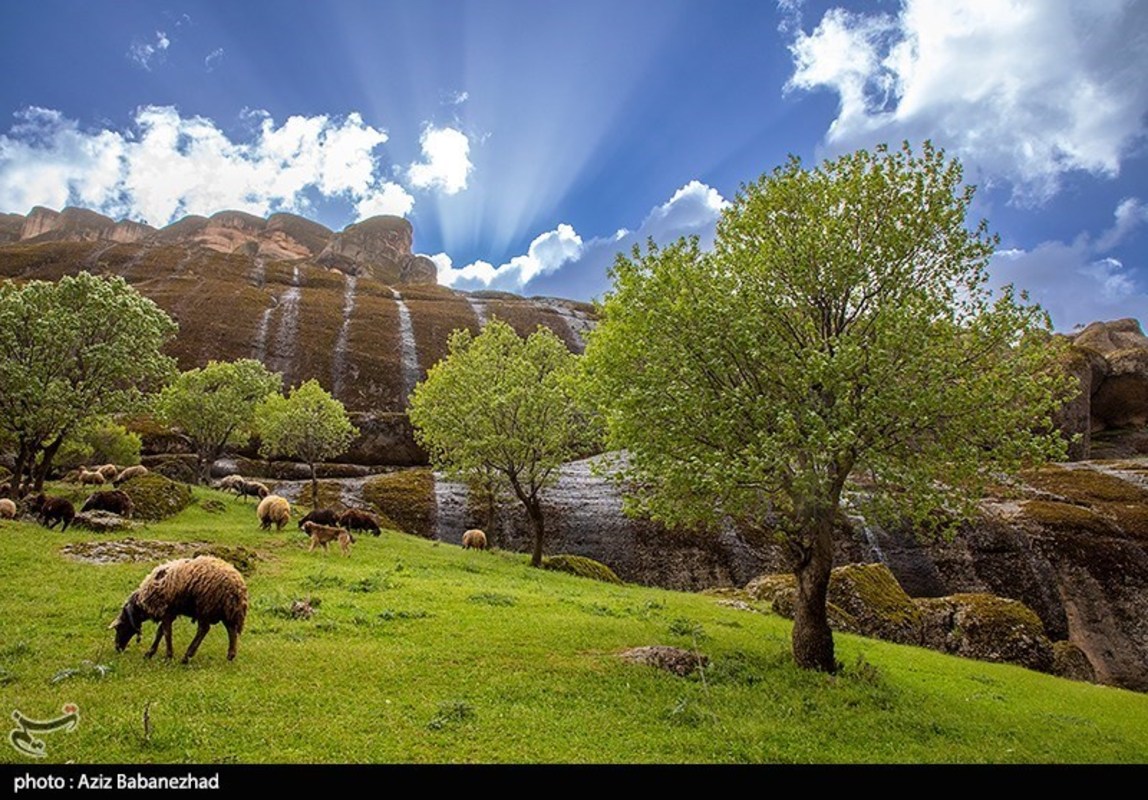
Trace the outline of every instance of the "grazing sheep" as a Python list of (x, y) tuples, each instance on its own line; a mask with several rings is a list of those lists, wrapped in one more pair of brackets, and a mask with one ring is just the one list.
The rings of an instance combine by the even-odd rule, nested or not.
[(332, 541), (338, 541), (343, 555), (350, 557), (350, 546), (355, 540), (351, 532), (342, 528), (328, 526), (309, 521), (303, 524), (303, 529), (312, 540), (308, 552), (312, 552), (317, 544), (322, 546), (326, 554), (328, 550), (328, 544)]
[(484, 531), (477, 529), (471, 529), (464, 532), (462, 539), (462, 548), (469, 549), (485, 550), (487, 547), (487, 541)]
[(214, 483), (214, 488), (226, 492), (237, 491), (237, 487), (246, 481), (241, 475), (235, 474), (226, 476)]
[(116, 465), (112, 463), (108, 463), (97, 468), (95, 471), (99, 472), (104, 478), (105, 482), (110, 482), (119, 474), (119, 470)]
[(0, 519), (14, 519), (17, 512), (16, 504), (10, 499), (5, 498), (0, 500)]
[(149, 471), (147, 467), (140, 465), (126, 467), (113, 481), (113, 485), (118, 487), (125, 482), (139, 476), (147, 474)]
[(321, 525), (334, 526), (338, 526), (339, 513), (332, 509), (314, 509), (301, 518), (297, 525), (299, 529), (303, 529), (305, 523), (310, 522), (314, 522)]
[(90, 471), (85, 468), (81, 467), (75, 481), (83, 485), (101, 485), (106, 482), (104, 475), (99, 471)]
[(238, 635), (242, 632), (248, 607), (247, 587), (241, 574), (229, 563), (213, 556), (200, 556), (192, 559), (184, 558), (170, 561), (155, 568), (129, 597), (117, 617), (109, 627), (115, 630), (115, 647), (118, 653), (124, 650), (132, 637), (142, 638), (142, 624), (150, 619), (159, 623), (155, 640), (144, 656), (148, 658), (154, 656), (162, 636), (166, 641), (166, 658), (172, 658), (172, 623), (177, 616), (187, 616), (197, 622), (198, 630), (182, 661), (186, 664), (193, 657), (203, 639), (213, 624), (222, 622), (228, 632), (229, 642), (227, 659), (232, 661), (236, 656)]
[(277, 531), (281, 531), (290, 519), (290, 505), (286, 499), (277, 495), (269, 495), (262, 499), (257, 508), (257, 516), (260, 522), (262, 530), (269, 530), (272, 523), (276, 523)]
[(128, 519), (132, 516), (133, 508), (133, 502), (128, 494), (120, 489), (111, 491), (103, 491), (94, 493), (87, 498), (81, 509), (81, 513), (91, 511), (106, 511)]
[(380, 536), (380, 527), (374, 517), (369, 513), (356, 509), (349, 509), (338, 517), (338, 525), (348, 530), (359, 530), (368, 531), (376, 536)]
[(264, 499), (269, 496), (270, 492), (267, 486), (259, 482), (253, 481), (244, 481), (234, 487), (237, 493), (237, 497), (245, 498), (249, 496)]
[(41, 523), (51, 530), (57, 522), (63, 522), (60, 532), (65, 532), (75, 516), (74, 506), (67, 499), (56, 497), (49, 497), (40, 492), (28, 501), (29, 508), (39, 519)]

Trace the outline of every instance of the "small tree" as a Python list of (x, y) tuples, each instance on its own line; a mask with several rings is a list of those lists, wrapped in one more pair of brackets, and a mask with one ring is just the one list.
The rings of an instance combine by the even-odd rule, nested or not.
[(131, 411), (141, 406), (144, 393), (160, 386), (175, 370), (175, 361), (160, 351), (177, 330), (175, 322), (152, 301), (144, 297), (119, 277), (96, 277), (84, 272), (54, 282), (32, 281), (20, 286), (9, 282), (0, 287), (0, 427), (16, 448), (14, 479), (18, 494), (28, 489), (28, 479), (39, 490), (59, 448), (85, 421), (98, 416)]
[(971, 516), (987, 482), (1029, 463), (1063, 455), (1063, 441), (1052, 429), (1049, 416), (1065, 398), (1070, 379), (1055, 367), (1056, 348), (1046, 337), (1047, 317), (1039, 308), (1019, 302), (1009, 286), (994, 299), (986, 287), (986, 265), (996, 243), (983, 221), (972, 231), (964, 225), (973, 187), (961, 188), (961, 167), (926, 142), (923, 154), (860, 151), (806, 171), (796, 158), (741, 190), (718, 224), (714, 253), (702, 253), (695, 239), (617, 259), (602, 322), (593, 333), (585, 359), (590, 387), (603, 408), (610, 446), (630, 452), (621, 476), (633, 479), (630, 508), (672, 524), (717, 526), (729, 519), (776, 533), (787, 544), (797, 582), (792, 651), (800, 667), (831, 671), (836, 668), (825, 600), (843, 495), (851, 476), (865, 479), (856, 501), (869, 519), (897, 520), (923, 533)]
[(188, 436), (196, 453), (198, 478), (203, 484), (209, 480), (211, 466), (223, 453), (226, 447), (244, 444), (254, 434), (256, 406), (268, 395), (279, 391), (282, 381), (281, 374), (269, 372), (258, 360), (243, 359), (232, 362), (211, 361), (204, 367), (183, 372), (159, 394), (154, 403), (157, 416), (164, 422), (179, 428)]
[(69, 469), (82, 465), (101, 465), (105, 463), (112, 463), (122, 466), (139, 464), (142, 443), (140, 435), (128, 431), (109, 417), (96, 417), (85, 421), (66, 439), (58, 452), (55, 460), (61, 468)]
[(426, 380), (418, 384), (411, 397), (409, 412), (418, 442), (428, 452), (435, 468), (472, 485), (481, 485), (492, 477), (513, 493), (525, 508), (535, 537), (531, 565), (541, 567), (545, 533), (541, 494), (557, 477), (559, 467), (578, 453), (587, 431), (572, 390), (578, 360), (552, 332), (542, 327), (523, 340), (509, 324), (494, 318), (476, 338), (468, 330), (457, 330), (450, 336), (448, 356), (429, 370)]
[(342, 403), (326, 392), (316, 380), (312, 379), (291, 390), (288, 397), (275, 393), (266, 397), (256, 410), (257, 425), (261, 439), (261, 453), (265, 456), (282, 454), (298, 458), (307, 464), (310, 470), (313, 507), (318, 505), (318, 491), (315, 465), (319, 462), (343, 454), (359, 432), (349, 420)]

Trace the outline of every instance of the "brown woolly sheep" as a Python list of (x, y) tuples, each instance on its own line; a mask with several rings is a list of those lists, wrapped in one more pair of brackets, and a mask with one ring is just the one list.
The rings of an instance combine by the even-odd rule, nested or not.
[(125, 482), (134, 478), (148, 473), (148, 468), (141, 465), (126, 467), (113, 481), (113, 485), (118, 487)]
[(104, 475), (98, 471), (90, 471), (85, 468), (81, 467), (75, 481), (83, 485), (101, 485), (106, 482)]
[(99, 472), (104, 478), (105, 482), (111, 482), (119, 473), (119, 469), (114, 463), (108, 463), (97, 468), (95, 471)]
[(133, 507), (133, 502), (128, 494), (121, 490), (103, 491), (94, 493), (86, 499), (81, 509), (81, 513), (95, 510), (106, 511), (127, 518), (132, 517)]
[(240, 475), (236, 474), (232, 474), (224, 477), (215, 482), (214, 488), (225, 492), (236, 491), (238, 486), (244, 483), (245, 479)]
[(355, 541), (351, 531), (338, 527), (332, 527), (309, 521), (303, 525), (303, 530), (310, 536), (311, 543), (308, 552), (312, 552), (317, 544), (322, 546), (326, 554), (328, 550), (328, 544), (332, 541), (338, 541), (343, 555), (350, 557), (350, 544)]
[(281, 531), (290, 519), (290, 505), (286, 499), (277, 495), (269, 495), (262, 499), (257, 508), (257, 516), (260, 522), (262, 530), (269, 530), (272, 523), (276, 523), (277, 531)]
[(234, 487), (238, 497), (245, 498), (249, 496), (263, 499), (269, 496), (270, 492), (267, 486), (259, 482), (253, 481), (244, 481)]
[(28, 507), (39, 519), (41, 523), (51, 530), (57, 522), (63, 522), (60, 532), (65, 532), (75, 516), (74, 506), (67, 499), (56, 497), (49, 497), (40, 492), (28, 500)]
[(301, 518), (296, 526), (302, 530), (306, 522), (314, 522), (321, 525), (334, 526), (338, 525), (339, 514), (333, 509), (314, 509)]
[(5, 498), (0, 500), (0, 519), (14, 519), (17, 512), (16, 504), (10, 499)]
[(338, 519), (338, 525), (348, 530), (359, 530), (368, 531), (376, 536), (380, 536), (380, 527), (374, 517), (370, 514), (358, 509), (347, 509)]
[(129, 597), (117, 617), (109, 627), (115, 630), (115, 649), (121, 653), (133, 637), (142, 638), (142, 625), (147, 620), (157, 621), (159, 625), (154, 642), (144, 657), (151, 658), (157, 649), (162, 636), (166, 642), (166, 658), (172, 658), (172, 623), (177, 616), (187, 616), (197, 622), (198, 629), (183, 659), (185, 664), (194, 656), (201, 642), (213, 624), (222, 622), (228, 632), (229, 642), (227, 659), (232, 661), (236, 656), (238, 635), (242, 632), (248, 607), (247, 587), (241, 574), (229, 563), (211, 555), (170, 561), (155, 568)]
[(477, 529), (471, 529), (464, 532), (462, 539), (462, 548), (469, 549), (485, 550), (487, 547), (487, 541), (484, 531)]

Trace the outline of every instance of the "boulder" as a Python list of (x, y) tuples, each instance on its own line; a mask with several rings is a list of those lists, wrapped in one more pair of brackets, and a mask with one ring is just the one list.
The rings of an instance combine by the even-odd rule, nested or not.
[(399, 283), (401, 270), (412, 255), (413, 228), (405, 218), (382, 214), (349, 226), (341, 232), (334, 235), (321, 253), (315, 259), (316, 264), (357, 275), (365, 275), (387, 283)]
[(133, 530), (141, 525), (118, 515), (104, 511), (77, 512), (73, 520), (73, 526), (80, 526), (98, 532), (115, 532)]
[(127, 481), (119, 487), (132, 498), (135, 519), (153, 521), (165, 519), (181, 512), (191, 503), (191, 488), (186, 484), (176, 482), (162, 475), (150, 472)]
[(563, 555), (556, 555), (543, 558), (542, 568), (549, 570), (564, 572), (578, 576), (613, 584), (621, 585), (622, 582), (610, 568), (598, 562), (583, 556)]
[(1044, 672), (1051, 672), (1053, 667), (1053, 649), (1040, 620), (1032, 610), (1020, 602), (983, 593), (968, 593), (939, 598), (921, 598), (916, 601), (921, 621), (921, 644), (928, 648), (955, 655), (979, 660), (1011, 663)]
[(379, 513), (395, 524), (402, 531), (424, 537), (432, 537), (434, 533), (435, 494), (433, 474), (427, 469), (409, 469), (366, 479), (362, 488), (362, 496)]
[(437, 265), (429, 258), (422, 255), (415, 255), (408, 258), (401, 267), (399, 277), (399, 283), (406, 285), (437, 285)]
[(680, 677), (686, 677), (700, 668), (706, 668), (709, 664), (708, 657), (675, 647), (655, 645), (629, 649), (618, 655), (622, 660), (630, 663), (650, 666), (670, 672)]

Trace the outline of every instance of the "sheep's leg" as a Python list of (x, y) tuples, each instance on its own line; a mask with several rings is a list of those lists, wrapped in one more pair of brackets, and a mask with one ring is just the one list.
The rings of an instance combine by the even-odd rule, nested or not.
[(187, 664), (195, 654), (200, 644), (210, 629), (210, 624), (200, 621), (197, 632), (190, 645), (183, 659), (182, 663)]
[(165, 634), (165, 639), (166, 651), (165, 658), (170, 660), (173, 656), (172, 628), (173, 624), (173, 618), (167, 618), (161, 626)]
[(309, 549), (308, 547), (308, 552), (312, 552), (314, 549), (317, 542), (317, 538), (313, 536), (311, 540), (311, 543)]
[(229, 641), (227, 658), (229, 661), (234, 660), (237, 652), (237, 648), (238, 634), (233, 625), (226, 623), (224, 623), (228, 633)]
[[(152, 658), (157, 650), (162, 636), (163, 638), (166, 621), (161, 619), (157, 625), (156, 636), (150, 648), (145, 654), (145, 658)], [(169, 645), (169, 658), (170, 656), (170, 643)]]

